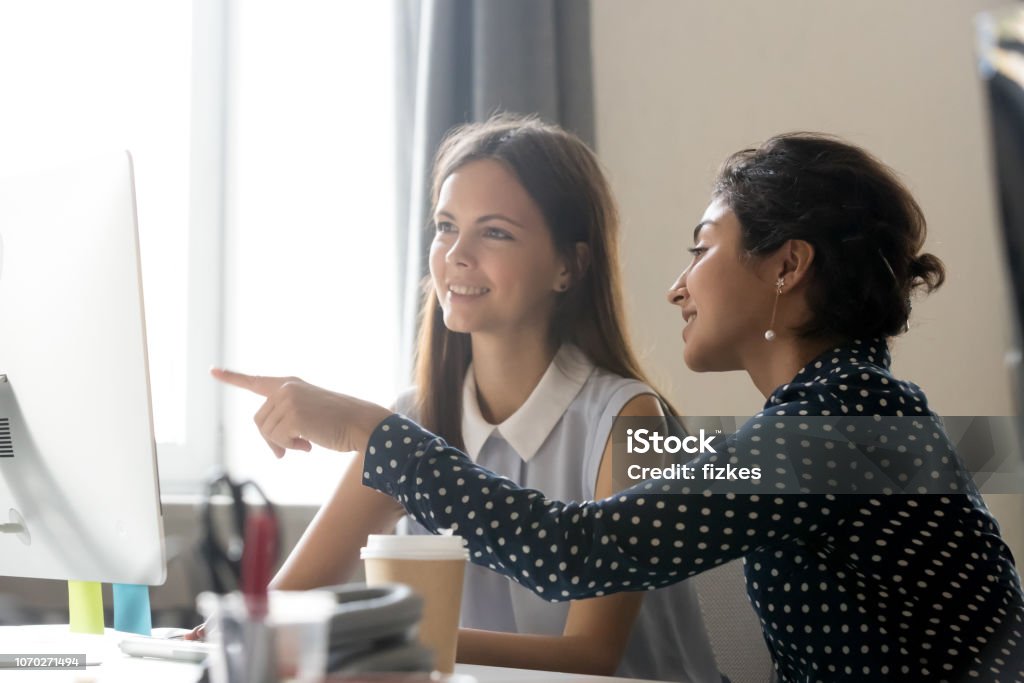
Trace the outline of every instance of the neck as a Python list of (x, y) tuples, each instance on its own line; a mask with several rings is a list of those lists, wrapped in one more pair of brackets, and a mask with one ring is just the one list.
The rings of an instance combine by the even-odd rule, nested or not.
[(482, 416), (492, 424), (499, 424), (516, 412), (526, 401), (545, 373), (557, 351), (557, 345), (548, 339), (548, 334), (524, 336), (506, 335), (497, 336), (474, 334), (471, 339), (473, 360), (472, 368), (477, 389), (477, 397)]
[(744, 364), (744, 368), (759, 391), (767, 399), (778, 387), (791, 381), (800, 370), (816, 357), (839, 343), (837, 339), (804, 339), (795, 337), (779, 338), (771, 342), (762, 341), (760, 346), (749, 361)]

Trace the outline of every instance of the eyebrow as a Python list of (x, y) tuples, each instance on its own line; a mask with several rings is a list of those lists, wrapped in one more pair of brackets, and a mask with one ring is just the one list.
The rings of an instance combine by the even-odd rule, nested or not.
[(714, 221), (710, 220), (704, 220), (697, 224), (694, 229), (693, 234), (693, 241), (694, 243), (698, 242), (698, 236), (702, 228), (707, 225), (711, 225), (715, 223)]
[[(482, 216), (477, 219), (475, 223), (481, 223), (493, 220), (500, 220), (516, 226), (520, 228), (524, 228), (524, 226), (518, 222), (500, 213), (495, 213)], [(448, 211), (442, 210), (437, 212), (437, 215), (446, 217), (456, 221), (456, 217)]]

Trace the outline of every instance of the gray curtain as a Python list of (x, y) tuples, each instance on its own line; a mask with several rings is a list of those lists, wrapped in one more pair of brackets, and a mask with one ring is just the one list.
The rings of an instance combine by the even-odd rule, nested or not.
[(422, 278), (427, 272), (429, 175), (434, 153), (445, 133), (456, 124), (483, 120), (496, 111), (538, 114), (547, 121), (560, 124), (594, 145), (594, 122), (589, 0), (397, 0), (398, 58), (397, 62), (398, 112), (398, 233), (400, 301), (400, 379), (411, 377)]

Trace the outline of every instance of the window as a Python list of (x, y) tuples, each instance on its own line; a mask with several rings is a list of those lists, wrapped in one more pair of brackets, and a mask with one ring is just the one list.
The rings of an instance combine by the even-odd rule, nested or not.
[(188, 3), (143, 3), (121, 0), (82, 3), (71, 0), (62, 2), (4, 3), (0, 9), (0, 86), (5, 101), (0, 113), (0, 161), (6, 173), (19, 173), (33, 167), (51, 167), (104, 150), (130, 149), (135, 169), (155, 422), (158, 444), (184, 444), (187, 440), (185, 367), (188, 321), (186, 290), (188, 254), (191, 75), (191, 8)]
[[(351, 3), (304, 0), (285, 4), (264, 1), (235, 3), (231, 20), (227, 155), (227, 234), (225, 244), (225, 363), (233, 369), (263, 375), (296, 375), (317, 384), (388, 404), (396, 391), (397, 319), (394, 195), (393, 3)], [(225, 442), (231, 471), (258, 479), (273, 499), (281, 501), (320, 500), (331, 492), (348, 459), (336, 453), (295, 453), (277, 462), (255, 429), (251, 418), (263, 400), (234, 389), (225, 390)]]
[(393, 2), (351, 3), (305, 0), (285, 4), (263, 0), (139, 3), (128, 0), (64, 1), (2, 4), (0, 14), (0, 86), (6, 104), (0, 111), (0, 167), (9, 170), (79, 156), (96, 149), (129, 148), (135, 163), (155, 423), (163, 492), (190, 491), (224, 460), (240, 476), (256, 477), (277, 501), (315, 501), (328, 495), (347, 459), (334, 453), (297, 454), (280, 463), (274, 459), (250, 421), (261, 400), (234, 389), (218, 387), (205, 371), (213, 363), (260, 374), (288, 373), (331, 388), (388, 403), (397, 391), (397, 309), (394, 204)]

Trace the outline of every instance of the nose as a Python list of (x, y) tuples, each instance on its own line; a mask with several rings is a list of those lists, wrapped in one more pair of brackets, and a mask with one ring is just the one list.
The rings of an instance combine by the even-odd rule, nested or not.
[(684, 303), (688, 296), (686, 285), (686, 276), (687, 272), (685, 269), (670, 287), (667, 293), (667, 301), (672, 305), (680, 306)]
[(468, 239), (463, 235), (459, 235), (456, 240), (452, 243), (445, 255), (445, 262), (449, 265), (459, 267), (469, 267), (473, 261), (472, 249)]

